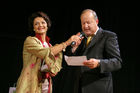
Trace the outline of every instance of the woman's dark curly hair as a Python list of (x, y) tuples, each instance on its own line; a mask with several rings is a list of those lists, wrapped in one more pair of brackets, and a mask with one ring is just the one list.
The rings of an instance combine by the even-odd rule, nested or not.
[(36, 17), (40, 17), (45, 18), (43, 19), (47, 22), (48, 30), (51, 26), (51, 22), (50, 19), (47, 14), (41, 11), (37, 11), (39, 12), (34, 12), (28, 19), (28, 27), (29, 25), (28, 29), (32, 34), (33, 30), (33, 24), (34, 20)]

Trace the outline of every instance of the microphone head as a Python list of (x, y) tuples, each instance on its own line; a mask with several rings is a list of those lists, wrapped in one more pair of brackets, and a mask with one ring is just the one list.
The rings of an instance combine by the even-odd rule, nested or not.
[(80, 37), (79, 35), (80, 39), (81, 37), (86, 35), (85, 34), (82, 30), (80, 33)]

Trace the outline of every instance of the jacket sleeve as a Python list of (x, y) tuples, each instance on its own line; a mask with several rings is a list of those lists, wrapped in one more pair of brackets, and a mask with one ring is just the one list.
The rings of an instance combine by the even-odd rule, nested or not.
[(107, 37), (105, 44), (105, 52), (104, 53), (105, 59), (101, 59), (100, 62), (101, 73), (109, 72), (117, 70), (121, 68), (121, 64), (122, 60), (120, 56), (120, 52), (118, 43), (117, 36), (115, 33), (111, 33), (113, 34), (109, 34)]
[(62, 52), (61, 52), (57, 54), (59, 55), (55, 56), (51, 53), (51, 49), (49, 48), (44, 48), (41, 44), (37, 43), (38, 41), (33, 37), (27, 37), (27, 38), (24, 43), (24, 49), (25, 47), (27, 51), (32, 54), (38, 57), (39, 58), (44, 59), (48, 67), (48, 71), (50, 71), (50, 72), (55, 74), (56, 73), (59, 71), (60, 71), (62, 62)]

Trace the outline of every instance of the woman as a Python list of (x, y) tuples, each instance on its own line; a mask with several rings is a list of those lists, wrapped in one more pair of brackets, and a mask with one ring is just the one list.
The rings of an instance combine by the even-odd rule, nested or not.
[[(20, 76), (18, 80), (16, 89), (16, 93), (52, 93), (52, 84), (51, 77), (55, 76), (61, 69), (62, 57), (62, 50), (63, 50), (68, 46), (70, 45), (72, 41), (73, 41), (77, 42), (80, 38), (76, 35), (74, 35), (69, 39), (65, 42), (63, 42), (60, 44), (56, 44), (55, 46), (51, 46), (50, 42), (49, 44), (49, 39), (46, 35), (48, 30), (51, 26), (50, 20), (48, 16), (43, 12), (35, 12), (37, 13), (33, 13), (29, 19), (29, 29), (34, 31), (35, 35), (33, 36), (28, 36), (25, 41), (24, 43), (23, 52), (23, 68)], [(40, 67), (45, 67), (45, 69), (44, 69)]]

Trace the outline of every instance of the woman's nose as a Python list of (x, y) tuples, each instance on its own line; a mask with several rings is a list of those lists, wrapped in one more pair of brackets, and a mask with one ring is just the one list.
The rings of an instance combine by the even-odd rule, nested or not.
[(42, 23), (39, 23), (39, 26), (43, 26)]

